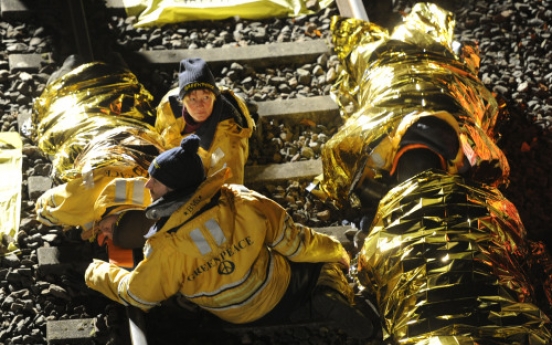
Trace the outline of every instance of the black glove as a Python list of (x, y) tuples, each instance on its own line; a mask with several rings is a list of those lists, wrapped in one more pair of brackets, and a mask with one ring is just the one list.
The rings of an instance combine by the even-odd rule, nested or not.
[(372, 218), (367, 216), (363, 216), (360, 222), (360, 229), (355, 233), (353, 241), (354, 243), (355, 248), (358, 250), (362, 249), (365, 239), (369, 232), (371, 226)]
[(80, 266), (77, 269), (69, 268), (60, 276), (61, 281), (61, 285), (73, 294), (77, 294), (86, 292), (90, 290), (85, 283), (84, 274), (86, 267), (83, 270)]

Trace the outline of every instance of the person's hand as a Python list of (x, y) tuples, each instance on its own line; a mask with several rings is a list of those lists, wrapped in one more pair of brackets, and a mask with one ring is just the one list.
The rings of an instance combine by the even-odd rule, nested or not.
[(343, 252), (342, 256), (339, 261), (340, 266), (347, 272), (349, 272), (350, 266), (350, 257), (347, 251), (345, 250), (343, 250)]
[(371, 217), (363, 216), (360, 222), (360, 229), (355, 233), (353, 241), (354, 243), (355, 248), (360, 251), (364, 244), (366, 236), (367, 237), (370, 230), (372, 219)]

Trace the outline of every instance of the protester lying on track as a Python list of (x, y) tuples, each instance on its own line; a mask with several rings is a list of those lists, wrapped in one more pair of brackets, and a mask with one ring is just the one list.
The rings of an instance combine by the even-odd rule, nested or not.
[(255, 124), (244, 101), (228, 89), (220, 89), (217, 85), (211, 70), (206, 62), (199, 57), (181, 60), (178, 78), (179, 86), (169, 91), (161, 100), (157, 110), (156, 128), (164, 139), (166, 147), (175, 147), (179, 146), (181, 139), (193, 133), (198, 135), (201, 139), (200, 153), (208, 176), (226, 166), (232, 169), (232, 176), (228, 182), (244, 184), (244, 167), (249, 154), (249, 140), (255, 128)]
[(543, 243), (530, 241), (515, 206), (496, 188), (441, 171), (428, 170), (415, 176), (392, 189), (381, 201), (358, 258), (358, 278), (366, 293), (373, 293), (388, 337), (386, 344), (482, 344), (505, 345), (510, 344), (539, 345), (552, 344), (550, 316), (551, 307), (552, 259)]
[(312, 191), (321, 198), (327, 198), (344, 207), (376, 205), (389, 189), (416, 173), (429, 168), (436, 168), (495, 186), (506, 185), (509, 172), (508, 160), (498, 146), (497, 122), (507, 114), (500, 101), (478, 78), (479, 57), (477, 45), (472, 42), (453, 42), (454, 15), (433, 4), (418, 3), (407, 17), (390, 32), (376, 24), (352, 18), (333, 17), (331, 25), (333, 43), (342, 65), (346, 67), (331, 89), (346, 121), (336, 134), (323, 146), (321, 153), (323, 172), (318, 189)]
[(150, 177), (146, 184), (153, 201), (146, 209), (146, 217), (157, 220), (147, 234), (143, 252), (144, 258), (131, 272), (97, 259), (89, 265), (85, 273), (86, 285), (125, 305), (131, 305), (147, 311), (177, 294), (223, 320), (235, 324), (256, 324), (290, 321), (299, 308), (310, 304), (322, 319), (332, 320), (352, 337), (367, 338), (373, 335), (373, 324), (353, 304), (354, 294), (343, 271), (349, 270), (350, 258), (341, 243), (331, 237), (295, 223), (280, 205), (256, 192), (237, 184), (225, 184), (231, 171), (228, 167), (206, 178), (202, 161), (197, 153), (200, 142), (199, 136), (192, 135), (183, 139), (180, 146), (164, 152), (153, 161), (149, 168)]
[[(147, 169), (152, 159), (170, 146), (171, 140), (178, 141), (192, 129), (200, 135), (205, 149), (200, 151), (207, 166), (214, 168), (231, 167), (235, 182), (243, 182), (243, 171), (249, 148), (248, 141), (254, 129), (254, 124), (244, 103), (229, 91), (221, 92), (214, 82), (214, 78), (205, 61), (198, 59), (183, 60), (179, 79), (181, 87), (176, 90), (184, 101), (185, 107), (176, 99), (161, 105), (160, 118), (156, 121), (155, 109), (152, 105), (153, 97), (124, 65), (99, 62), (86, 63), (77, 56), (69, 56), (59, 71), (54, 73), (42, 95), (36, 100), (33, 112), (34, 135), (39, 147), (53, 158), (53, 174), (57, 184), (38, 198), (36, 205), (37, 219), (50, 226), (59, 225), (67, 229), (79, 228), (83, 240), (97, 240), (99, 245), (106, 245), (110, 262), (127, 269), (132, 268), (141, 257), (141, 241), (129, 240), (134, 232), (141, 234), (143, 229), (149, 227), (141, 212), (151, 201), (142, 183), (142, 193), (137, 186), (147, 174)], [(172, 113), (173, 106), (179, 107), (177, 120)], [(118, 202), (126, 203), (126, 207), (111, 207)], [(163, 131), (163, 137), (156, 131), (155, 124)], [(116, 222), (119, 231), (112, 233)]]
[(102, 219), (93, 210), (98, 197), (106, 186), (116, 178), (148, 177), (147, 169), (152, 159), (165, 149), (161, 138), (155, 129), (155, 109), (152, 105), (153, 97), (138, 81), (135, 75), (124, 66), (100, 62), (84, 63), (77, 57), (69, 56), (61, 69), (55, 73), (40, 97), (35, 101), (33, 111), (33, 138), (44, 154), (52, 158), (54, 186), (37, 198), (36, 211), (38, 220), (50, 226), (61, 226), (67, 229), (75, 227), (82, 229), (82, 239), (92, 239), (96, 234), (95, 224)]

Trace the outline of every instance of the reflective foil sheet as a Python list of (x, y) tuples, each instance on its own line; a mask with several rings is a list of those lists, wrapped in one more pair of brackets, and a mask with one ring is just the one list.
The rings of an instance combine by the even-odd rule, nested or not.
[(134, 27), (159, 26), (172, 23), (180, 23), (188, 21), (215, 20), (221, 20), (236, 17), (251, 20), (257, 20), (278, 17), (296, 17), (314, 14), (332, 4), (333, 0), (321, 0), (314, 2), (303, 0), (211, 0), (122, 0), (128, 16), (136, 16), (137, 20)]
[(152, 160), (164, 150), (161, 139), (158, 133), (146, 127), (141, 128), (137, 127), (122, 126), (105, 131), (90, 141), (76, 158), (74, 162), (71, 175), (80, 175), (86, 181), (90, 178), (90, 174), (96, 173), (101, 170), (103, 175), (110, 177), (125, 177), (148, 176), (148, 168)]
[(453, 174), (461, 173), (465, 176), (496, 186), (507, 183), (509, 168), (507, 160), (496, 144), (499, 135), (495, 131), (495, 124), (502, 114), (501, 108), (494, 96), (480, 81), (477, 76), (479, 61), (477, 45), (469, 42), (459, 43), (452, 40), (455, 22), (452, 13), (447, 12), (433, 4), (419, 3), (414, 6), (410, 14), (391, 33), (375, 24), (356, 19), (337, 17), (332, 18), (331, 26), (333, 43), (344, 68), (337, 82), (333, 85), (332, 95), (340, 107), (342, 115), (346, 121), (340, 130), (327, 142), (322, 151), (323, 175), (320, 187), (325, 194), (342, 205), (350, 203), (355, 206), (351, 196), (362, 182), (368, 180), (380, 180), (385, 183), (391, 174), (395, 157), (405, 133), (413, 124), (423, 118), (437, 118), (448, 124), (456, 134), (460, 149), (447, 162), (447, 171)]
[(57, 185), (44, 193), (37, 199), (35, 208), (38, 220), (50, 226), (59, 225), (66, 228), (79, 227), (83, 230), (82, 235), (83, 239), (93, 239), (96, 231), (95, 225), (103, 215), (96, 216), (94, 208), (96, 200), (106, 186), (116, 178), (147, 177), (149, 164), (164, 149), (160, 135), (154, 128), (155, 112), (151, 104), (153, 97), (137, 80), (133, 74), (124, 68), (97, 62), (78, 66), (59, 78), (48, 84), (40, 98), (35, 101), (33, 112), (33, 120), (35, 140), (43, 151), (52, 157), (53, 173)]
[[(552, 302), (541, 296), (542, 281), (534, 281), (533, 274), (549, 256), (527, 241), (525, 231), (514, 205), (502, 196), (498, 189), (468, 182), (460, 177), (427, 171), (395, 187), (382, 200), (358, 259), (359, 281), (371, 293), (375, 295), (385, 328), (395, 344), (551, 344), (550, 321), (543, 311)], [(543, 288), (550, 289), (549, 271)]]
[(0, 254), (13, 251), (17, 249), (16, 238), (20, 223), (22, 180), (22, 141), (18, 132), (2, 132), (0, 135), (0, 232), (2, 243), (0, 246)]
[(73, 162), (86, 145), (94, 138), (108, 130), (122, 126), (142, 128), (155, 132), (154, 126), (155, 112), (151, 104), (153, 97), (137, 80), (136, 76), (124, 68), (98, 62), (80, 65), (68, 73), (48, 84), (42, 94), (34, 103), (33, 112), (34, 138), (43, 152), (51, 157), (54, 169), (53, 173), (55, 177), (65, 181), (74, 177), (67, 173), (74, 173)]

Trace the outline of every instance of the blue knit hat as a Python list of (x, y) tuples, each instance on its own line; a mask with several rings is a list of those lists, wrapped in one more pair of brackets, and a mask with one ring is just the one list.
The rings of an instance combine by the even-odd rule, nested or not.
[(179, 93), (180, 99), (183, 99), (186, 94), (195, 89), (207, 89), (213, 92), (217, 96), (221, 93), (215, 82), (215, 79), (211, 71), (206, 62), (201, 58), (187, 58), (180, 61), (180, 69), (178, 77), (179, 79)]
[(200, 143), (200, 139), (197, 135), (193, 134), (181, 140), (180, 146), (173, 148), (162, 153), (152, 161), (148, 170), (150, 176), (156, 179), (168, 187), (174, 190), (181, 191), (197, 188), (205, 179), (204, 167), (201, 158), (197, 153)]

